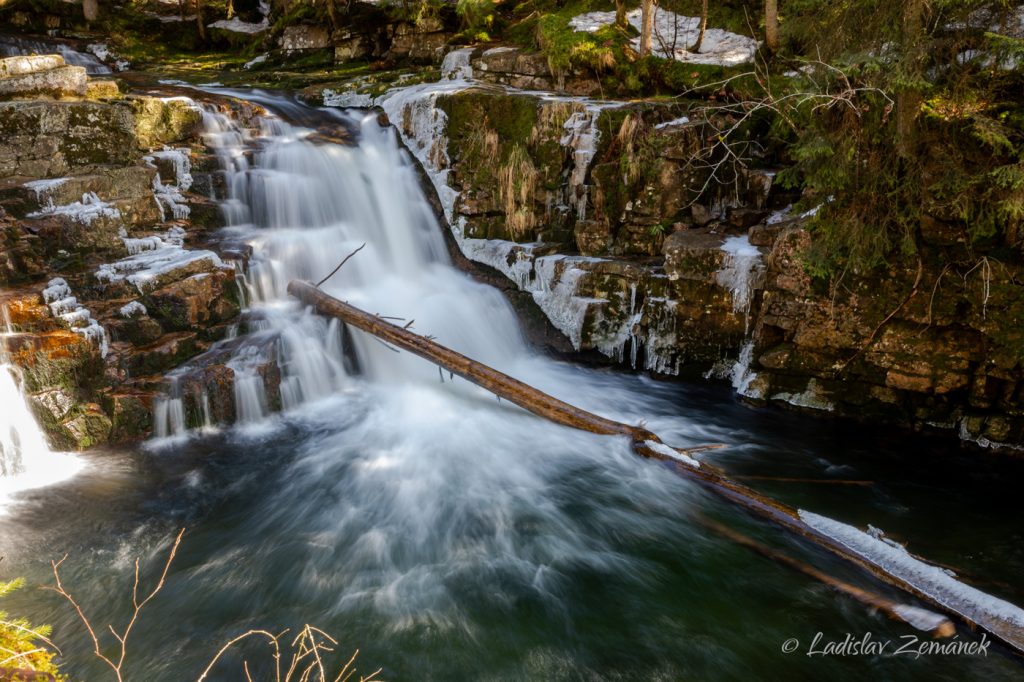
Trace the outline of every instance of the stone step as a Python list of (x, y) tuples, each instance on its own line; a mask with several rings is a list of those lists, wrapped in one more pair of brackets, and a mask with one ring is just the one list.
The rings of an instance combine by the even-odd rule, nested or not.
[(65, 66), (65, 61), (61, 55), (32, 55), (30, 56), (17, 56), (0, 59), (0, 79), (6, 79), (11, 77), (42, 72)]
[(27, 97), (41, 95), (56, 97), (84, 97), (88, 87), (88, 79), (85, 67), (73, 66), (61, 66), (47, 70), (9, 76), (0, 79), (0, 99), (8, 99), (16, 97)]
[[(155, 173), (153, 169), (141, 166), (95, 167), (94, 172), (57, 178), (30, 180), (21, 176), (0, 180), (0, 204), (11, 214), (19, 218), (48, 207), (65, 205), (80, 201), (84, 194), (95, 193), (101, 200), (109, 202), (129, 201), (136, 202), (149, 200), (152, 205), (152, 184)], [(147, 211), (146, 217), (151, 219), (153, 211)]]

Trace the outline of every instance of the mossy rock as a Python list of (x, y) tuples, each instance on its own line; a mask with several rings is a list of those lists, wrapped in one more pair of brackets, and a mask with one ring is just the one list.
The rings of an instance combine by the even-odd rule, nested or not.
[(134, 121), (134, 130), (138, 145), (145, 149), (154, 149), (188, 140), (199, 134), (202, 123), (202, 112), (189, 102), (182, 99), (165, 99), (142, 96), (133, 96), (128, 99)]
[(82, 450), (108, 442), (111, 433), (112, 423), (109, 417), (95, 404), (87, 404), (81, 412), (62, 424), (61, 433), (71, 447), (78, 450)]
[(103, 402), (107, 412), (111, 417), (111, 424), (110, 441), (115, 442), (123, 442), (135, 440), (146, 437), (151, 433), (152, 425), (151, 395), (147, 394), (125, 393), (112, 393), (105, 396)]

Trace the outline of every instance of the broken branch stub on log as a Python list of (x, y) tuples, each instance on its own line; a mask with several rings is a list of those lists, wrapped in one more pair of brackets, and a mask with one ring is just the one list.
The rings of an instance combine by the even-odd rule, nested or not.
[(987, 610), (982, 606), (942, 592), (934, 594), (884, 566), (878, 561), (805, 522), (798, 510), (732, 480), (714, 468), (690, 459), (684, 450), (678, 450), (666, 445), (653, 433), (641, 427), (620, 423), (583, 410), (544, 393), (518, 380), (421, 336), (332, 297), (307, 282), (293, 280), (288, 287), (288, 293), (323, 314), (334, 317), (391, 344), (428, 360), (537, 415), (559, 424), (598, 434), (624, 436), (630, 439), (634, 452), (640, 456), (659, 460), (680, 476), (692, 480), (750, 513), (773, 523), (859, 567), (880, 580), (914, 596), (973, 627), (978, 627), (1024, 655), (1024, 625)]

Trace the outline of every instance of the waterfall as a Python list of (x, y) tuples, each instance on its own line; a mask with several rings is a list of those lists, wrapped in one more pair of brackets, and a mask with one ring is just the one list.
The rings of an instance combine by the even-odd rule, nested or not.
[[(24, 382), (20, 380), (20, 371), (6, 356), (2, 339), (0, 339), (0, 440), (0, 515), (4, 512), (7, 496), (20, 491), (52, 484), (70, 477), (81, 468), (81, 461), (70, 455), (51, 452), (31, 410), (23, 390)], [(5, 325), (4, 336), (10, 333), (10, 325)]]
[[(293, 279), (320, 280), (361, 244), (367, 245), (324, 285), (323, 290), (371, 312), (412, 324), (416, 332), (433, 335), (446, 345), (490, 365), (506, 366), (527, 354), (512, 310), (498, 291), (476, 283), (451, 267), (440, 227), (423, 193), (411, 161), (390, 127), (381, 127), (375, 115), (330, 113), (356, 132), (357, 145), (315, 143), (309, 131), (268, 115), (255, 135), (239, 129), (228, 117), (208, 112), (205, 139), (221, 160), (227, 174), (226, 232), (248, 244), (252, 254), (240, 281), (244, 289), (245, 313), (255, 333), (232, 341), (231, 358), (224, 364), (234, 372), (235, 421), (241, 424), (259, 422), (271, 412), (278, 396), (285, 411), (345, 389), (351, 383), (346, 366), (346, 353), (353, 354), (364, 377), (379, 381), (418, 379), (437, 381), (436, 367), (408, 354), (398, 354), (374, 339), (356, 333), (346, 349), (339, 325), (312, 314), (287, 295), (287, 283)], [(173, 390), (155, 403), (155, 433), (159, 436), (180, 435), (187, 427), (181, 392)]]

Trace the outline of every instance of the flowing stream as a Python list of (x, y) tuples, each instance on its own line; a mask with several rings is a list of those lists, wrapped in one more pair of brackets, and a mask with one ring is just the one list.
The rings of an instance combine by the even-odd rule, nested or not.
[[(276, 630), (311, 623), (335, 635), (343, 656), (359, 647), (361, 672), (383, 667), (388, 680), (764, 679), (839, 676), (845, 679), (1012, 679), (1018, 664), (992, 648), (987, 657), (810, 657), (779, 652), (791, 636), (809, 643), (816, 632), (896, 640), (916, 632), (699, 528), (695, 515), (710, 514), (848, 580), (898, 597), (855, 571), (736, 513), (668, 473), (660, 464), (636, 459), (625, 440), (595, 436), (548, 424), (427, 363), (304, 311), (284, 293), (291, 278), (320, 280), (359, 245), (366, 245), (323, 288), (361, 308), (412, 324), (413, 329), (581, 407), (621, 421), (641, 421), (674, 446), (717, 441), (732, 446), (709, 456), (735, 474), (871, 481), (872, 485), (797, 485), (770, 481), (758, 486), (793, 503), (862, 526), (872, 523), (913, 542), (912, 550), (987, 576), (992, 592), (1021, 602), (1022, 532), (1009, 466), (970, 461), (929, 441), (741, 408), (725, 388), (655, 382), (642, 376), (580, 368), (541, 357), (524, 342), (512, 309), (499, 292), (455, 270), (407, 152), (373, 114), (308, 111), (266, 95), (250, 94), (281, 114), (264, 120), (256, 139), (220, 115), (207, 116), (208, 139), (230, 172), (224, 238), (248, 243), (253, 254), (242, 281), (253, 332), (232, 344), (237, 427), (190, 433), (173, 392), (158, 407), (160, 438), (149, 450), (88, 454), (89, 467), (68, 483), (23, 494), (0, 525), (4, 575), (26, 575), (34, 584), (48, 584), (49, 559), (69, 552), (63, 576), (97, 623), (120, 622), (128, 616), (133, 557), (141, 555), (149, 576), (158, 568), (176, 527), (189, 528), (164, 592), (148, 606), (133, 635), (128, 667), (135, 680), (194, 680), (222, 643), (251, 626)], [(69, 608), (52, 594), (26, 591), (5, 600), (5, 607), (53, 625), (76, 678), (104, 679)], [(348, 128), (357, 144), (326, 143), (292, 122), (298, 114)], [(278, 413), (260, 368), (272, 356), (281, 366)], [(242, 679), (239, 657), (228, 658), (218, 680)], [(242, 650), (256, 671), (265, 670), (255, 647)], [(8, 406), (6, 375), (0, 367), (0, 396)]]

